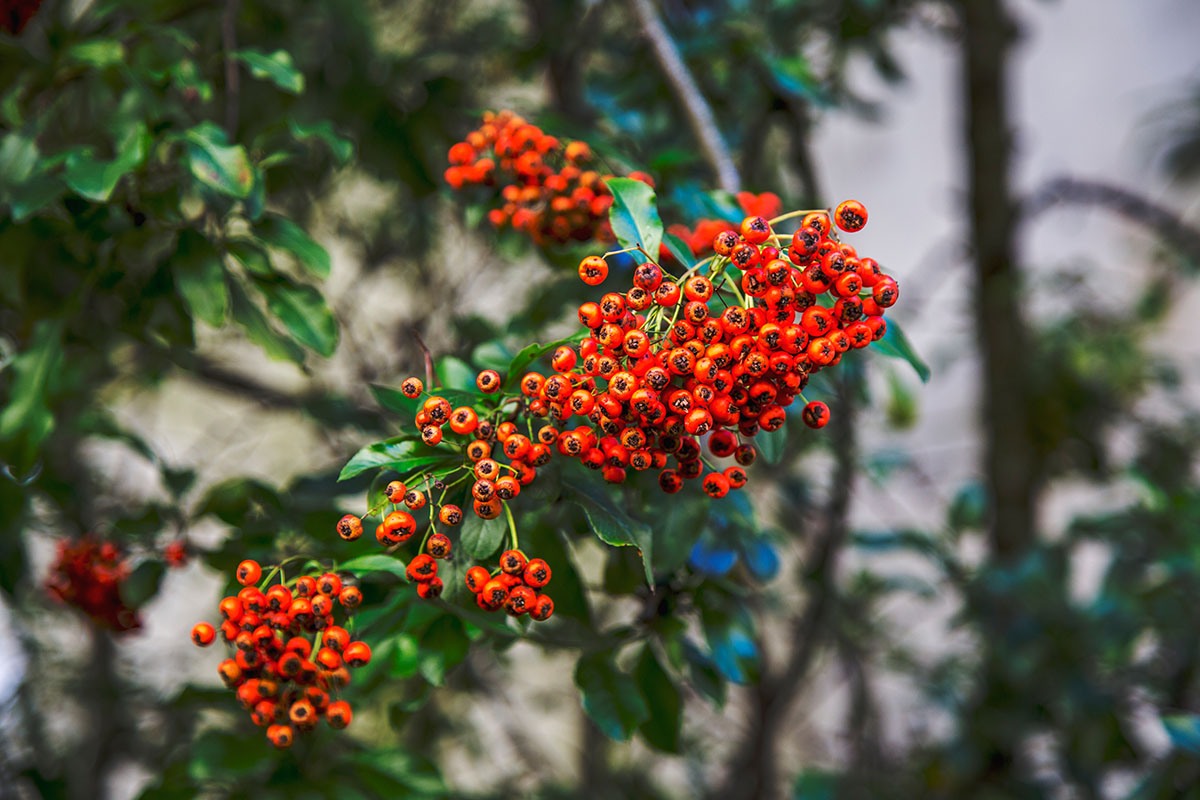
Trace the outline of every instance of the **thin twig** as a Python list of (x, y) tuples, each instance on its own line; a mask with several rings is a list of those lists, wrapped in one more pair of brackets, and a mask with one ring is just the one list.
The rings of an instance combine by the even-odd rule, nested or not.
[(221, 30), (225, 64), (225, 131), (230, 142), (234, 141), (238, 124), (240, 84), (237, 60), (234, 55), (237, 48), (236, 35), (236, 23), (242, 0), (227, 0), (222, 19)]
[(414, 327), (411, 331), (413, 337), (423, 353), (426, 377), (426, 385), (430, 387), (437, 386), (437, 377), (434, 371), (432, 355), (419, 333)]
[(683, 60), (677, 47), (659, 18), (650, 0), (630, 0), (643, 34), (647, 39), (666, 78), (680, 102), (707, 161), (714, 170), (718, 186), (728, 192), (737, 192), (740, 186), (739, 174), (714, 118), (712, 111)]

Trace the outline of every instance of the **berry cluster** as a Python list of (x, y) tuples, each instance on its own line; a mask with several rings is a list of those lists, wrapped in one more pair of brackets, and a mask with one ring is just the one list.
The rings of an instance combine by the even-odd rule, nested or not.
[[(477, 373), (478, 402), (457, 407), (412, 376), (399, 386), (404, 397), (421, 402), (414, 419), (424, 445), (453, 452), (457, 462), (432, 474), (418, 473), (387, 484), (384, 495), (391, 507), (375, 530), (382, 546), (396, 548), (416, 535), (418, 523), (411, 513), (429, 507), (429, 524), (418, 554), (406, 567), (422, 598), (438, 597), (444, 589), (437, 562), (450, 555), (452, 540), (435, 525), (453, 528), (463, 522), (464, 508), (444, 501), (450, 489), (467, 482), (473, 513), (488, 521), (508, 510), (512, 543), (496, 572), (474, 566), (465, 578), (480, 607), (543, 619), (552, 612), (552, 601), (536, 592), (549, 580), (549, 567), (538, 558), (526, 564), (508, 505), (556, 454), (574, 458), (612, 482), (626, 481), (629, 471), (658, 470), (658, 483), (666, 493), (679, 493), (687, 479), (701, 478), (702, 491), (716, 499), (744, 486), (757, 451), (749, 441), (761, 431), (779, 430), (794, 399), (805, 401), (800, 417), (809, 428), (822, 428), (829, 420), (829, 407), (801, 395), (812, 374), (838, 363), (846, 351), (865, 347), (885, 334), (884, 311), (898, 299), (897, 282), (839, 238), (835, 228), (854, 233), (865, 225), (867, 214), (861, 203), (846, 200), (833, 211), (799, 211), (768, 220), (761, 216), (745, 217), (737, 231), (723, 230), (713, 238), (713, 255), (674, 277), (648, 257), (633, 270), (631, 287), (582, 304), (577, 311), (585, 334), (552, 350), (550, 375), (532, 370), (506, 380), (493, 369)], [(583, 258), (578, 275), (594, 287), (608, 279), (607, 256), (641, 249), (636, 247)], [(340, 537), (352, 541), (363, 534), (362, 519), (348, 514), (336, 524)], [(771, 225), (802, 216), (795, 234), (776, 234)], [(713, 466), (710, 458), (734, 460), (723, 468)]]
[(121, 586), (130, 574), (129, 566), (115, 544), (107, 542), (99, 543), (89, 537), (85, 537), (75, 542), (59, 541), (57, 556), (44, 586), (56, 598), (83, 611), (96, 625), (116, 631), (123, 632), (141, 628), (141, 623), (137, 611), (127, 606), (121, 595)]
[[(557, 139), (510, 111), (486, 112), (479, 127), (449, 149), (448, 158), (450, 165), (444, 174), (445, 181), (456, 191), (467, 185), (486, 185), (498, 191), (500, 204), (489, 211), (488, 219), (497, 229), (509, 226), (530, 236), (536, 243), (598, 240), (613, 241), (607, 213), (613, 199), (604, 182), (611, 177), (590, 167), (594, 157), (586, 142), (574, 141), (564, 145)], [(649, 175), (635, 171), (629, 176), (653, 185)]]
[[(289, 748), (298, 732), (312, 731), (322, 716), (331, 727), (339, 730), (351, 724), (352, 712), (349, 703), (336, 697), (340, 689), (351, 681), (349, 669), (363, 666), (370, 662), (371, 650), (365, 642), (351, 640), (350, 632), (335, 623), (334, 611), (340, 606), (348, 615), (363, 601), (360, 590), (334, 573), (301, 576), (285, 581), (279, 567), (264, 579), (261, 565), (248, 559), (237, 566), (236, 578), (244, 587), (237, 595), (223, 598), (219, 605), (221, 636), (237, 650), (235, 657), (224, 660), (218, 668), (221, 678), (236, 694), (256, 725), (266, 728), (269, 740), (278, 748)], [(216, 638), (216, 628), (206, 621), (195, 624), (190, 635), (197, 646), (208, 647)], [(276, 574), (281, 581), (267, 588)]]
[(468, 588), (475, 594), (478, 607), (486, 611), (494, 611), (504, 608), (510, 616), (518, 617), (527, 613), (535, 621), (544, 621), (552, 615), (554, 606), (552, 599), (547, 595), (539, 592), (549, 583), (551, 576), (550, 566), (541, 558), (528, 560), (520, 550), (510, 549), (501, 554), (498, 569), (492, 572), (481, 566), (475, 566), (468, 570), (465, 580)]

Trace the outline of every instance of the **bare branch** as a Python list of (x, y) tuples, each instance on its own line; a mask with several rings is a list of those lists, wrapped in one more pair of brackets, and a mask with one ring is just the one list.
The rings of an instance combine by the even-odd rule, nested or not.
[(225, 67), (225, 130), (230, 143), (235, 139), (238, 122), (240, 88), (238, 66), (234, 53), (237, 47), (236, 36), (236, 22), (242, 0), (227, 0), (222, 19), (221, 30)]
[(740, 189), (740, 177), (715, 121), (712, 111), (683, 60), (677, 47), (659, 18), (650, 0), (630, 0), (643, 34), (647, 39), (663, 73), (680, 102), (707, 161), (714, 170), (718, 186), (729, 193)]
[(1177, 213), (1127, 189), (1097, 180), (1067, 176), (1060, 176), (1046, 182), (1022, 204), (1021, 210), (1026, 219), (1038, 216), (1059, 205), (1096, 206), (1110, 211), (1128, 220), (1149, 228), (1170, 245), (1176, 248), (1189, 258), (1200, 264), (1200, 231), (1184, 222)]
[(426, 386), (431, 387), (438, 385), (436, 374), (433, 367), (433, 361), (431, 353), (417, 330), (414, 327), (411, 331), (412, 335), (422, 352), (424, 359), (426, 379)]

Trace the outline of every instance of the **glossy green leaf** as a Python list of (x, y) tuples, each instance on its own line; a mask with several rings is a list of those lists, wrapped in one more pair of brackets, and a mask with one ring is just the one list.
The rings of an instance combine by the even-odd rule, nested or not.
[(442, 385), (447, 388), (463, 391), (470, 391), (475, 389), (476, 385), (475, 381), (477, 372), (461, 359), (455, 356), (449, 355), (438, 359), (436, 364), (435, 371)]
[(286, 218), (275, 215), (267, 215), (254, 226), (255, 235), (268, 245), (288, 252), (294, 256), (305, 269), (319, 279), (327, 278), (331, 270), (331, 259), (326, 249), (316, 242), (299, 226)]
[(515, 386), (526, 372), (530, 364), (560, 346), (581, 341), (583, 337), (583, 333), (544, 344), (530, 344), (523, 348), (511, 361), (508, 366), (504, 384), (507, 389)]
[(213, 327), (219, 327), (224, 323), (230, 304), (228, 288), (225, 279), (225, 271), (220, 256), (205, 237), (193, 231), (185, 231), (180, 235), (176, 255), (171, 261), (171, 270), (179, 292), (194, 317)]
[(406, 564), (403, 560), (390, 555), (377, 553), (357, 557), (338, 565), (339, 569), (357, 573), (386, 572), (397, 576), (403, 579), (406, 575)]
[(871, 347), (881, 353), (890, 357), (902, 359), (910, 364), (923, 382), (928, 382), (931, 376), (931, 371), (929, 367), (916, 352), (900, 326), (894, 320), (888, 319), (887, 324), (887, 329), (883, 337), (876, 341), (872, 342)]
[(575, 671), (575, 682), (580, 690), (584, 710), (601, 731), (610, 738), (623, 741), (629, 739), (641, 723), (647, 719), (650, 712), (634, 681), (627, 675), (618, 670), (609, 652), (581, 657)]
[(491, 520), (484, 520), (470, 510), (465, 510), (459, 539), (464, 552), (474, 560), (483, 560), (489, 558), (501, 547), (507, 530), (507, 521), (504, 515)]
[(269, 80), (282, 90), (297, 95), (304, 91), (305, 83), (303, 74), (295, 67), (291, 54), (284, 50), (277, 50), (270, 54), (254, 49), (242, 49), (233, 54), (248, 67), (251, 75), (258, 79)]
[(421, 467), (448, 461), (454, 459), (450, 455), (438, 452), (418, 441), (406, 438), (370, 444), (359, 450), (342, 469), (339, 475), (339, 480), (344, 480), (370, 469), (385, 467), (404, 473)]
[(639, 731), (646, 742), (656, 749), (670, 753), (679, 753), (683, 705), (681, 694), (650, 648), (647, 644), (642, 650), (634, 671), (635, 680), (649, 711), (648, 717), (639, 727)]
[(183, 133), (189, 167), (193, 175), (198, 181), (223, 194), (238, 198), (248, 197), (255, 183), (255, 174), (245, 150), (241, 145), (229, 145), (223, 131), (212, 122), (204, 122)]
[(663, 226), (657, 207), (654, 189), (640, 181), (628, 178), (612, 178), (605, 183), (613, 195), (614, 201), (609, 211), (609, 219), (613, 232), (623, 249), (640, 245), (656, 263), (659, 258), (659, 248), (663, 238)]

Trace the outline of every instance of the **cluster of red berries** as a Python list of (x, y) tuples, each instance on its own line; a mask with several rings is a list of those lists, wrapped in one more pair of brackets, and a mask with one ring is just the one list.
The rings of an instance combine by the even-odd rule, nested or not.
[[(543, 622), (554, 612), (551, 598), (537, 592), (550, 582), (550, 566), (542, 559), (527, 560), (521, 550), (513, 549), (502, 553), (498, 569), (491, 572), (480, 566), (472, 567), (465, 576), (466, 586), (475, 594), (480, 609), (492, 611), (505, 608), (513, 617), (528, 613), (531, 618)], [(463, 521), (463, 510), (456, 504), (438, 502), (430, 507), (430, 523), (419, 553), (406, 565), (406, 578), (417, 585), (418, 595), (423, 599), (435, 599), (443, 593), (444, 583), (438, 575), (438, 562), (451, 556), (452, 542), (449, 536), (436, 530), (433, 516), (443, 525), (454, 529)], [(470, 474), (476, 479), (472, 490), (475, 513), (484, 519), (495, 519), (501, 512), (501, 502), (518, 496), (522, 479), (500, 473), (503, 468), (516, 469), (490, 458), (492, 446), (484, 440), (476, 439), (465, 448), (465, 454), (473, 463)], [(425, 508), (429, 500), (422, 488), (432, 480), (428, 476), (420, 486), (409, 487), (399, 480), (389, 481), (384, 492), (386, 500), (392, 507), (376, 528), (376, 540), (386, 548), (393, 548), (406, 542), (416, 534), (417, 523), (411, 512)], [(337, 522), (337, 532), (344, 540), (353, 541), (363, 535), (362, 520), (348, 513)], [(455, 433), (478, 432), (480, 423), (475, 409), (466, 409), (468, 413), (461, 415), (471, 420), (475, 427), (465, 432), (460, 418)], [(403, 385), (406, 392), (419, 391), (420, 379), (410, 378)], [(530, 481), (537, 470), (529, 465), (527, 475)], [(427, 438), (439, 443), (441, 438), (431, 432)], [(515, 459), (512, 464), (525, 463)]]
[[(668, 227), (667, 232), (676, 236), (686, 243), (694, 256), (702, 256), (713, 252), (713, 243), (716, 236), (726, 231), (737, 231), (737, 226), (725, 220), (701, 219), (692, 228), (682, 224), (675, 224)], [(765, 192), (757, 195), (744, 191), (736, 194), (736, 199), (743, 213), (747, 216), (760, 216), (771, 220), (782, 212), (782, 200), (773, 192)], [(664, 258), (669, 254), (664, 245), (661, 249)]]
[[(530, 236), (536, 243), (598, 240), (613, 241), (607, 213), (614, 199), (604, 183), (613, 175), (603, 174), (590, 167), (593, 157), (590, 147), (582, 140), (564, 144), (511, 111), (484, 113), (481, 125), (449, 149), (448, 158), (450, 165), (444, 174), (445, 181), (456, 190), (468, 185), (483, 185), (498, 189), (500, 205), (488, 211), (488, 219), (497, 229), (509, 226)], [(635, 171), (629, 176), (653, 185), (649, 175)]]
[[(236, 578), (244, 587), (237, 595), (223, 598), (219, 604), (221, 636), (238, 651), (219, 665), (219, 674), (228, 687), (235, 690), (238, 700), (277, 748), (287, 748), (293, 743), (296, 733), (311, 731), (322, 717), (335, 729), (347, 728), (353, 718), (350, 704), (336, 697), (340, 689), (351, 681), (349, 669), (363, 666), (370, 662), (371, 650), (365, 642), (351, 640), (350, 632), (335, 623), (335, 611), (339, 606), (347, 615), (361, 604), (362, 596), (358, 587), (344, 583), (338, 574), (305, 575), (284, 582), (281, 570), (274, 570), (281, 582), (263, 590), (271, 581), (271, 575), (264, 581), (261, 565), (248, 559), (237, 566)], [(205, 648), (214, 642), (218, 630), (206, 621), (192, 627), (192, 641)]]
[(45, 585), (51, 595), (87, 614), (96, 625), (116, 631), (123, 632), (141, 628), (141, 622), (137, 611), (127, 606), (121, 595), (121, 586), (131, 573), (128, 564), (115, 544), (108, 542), (99, 543), (88, 536), (74, 542), (59, 541), (57, 555)]
[(520, 550), (511, 549), (501, 553), (498, 570), (490, 571), (480, 565), (468, 570), (465, 579), (467, 587), (475, 594), (478, 607), (486, 611), (496, 611), (502, 608), (511, 616), (518, 617), (527, 614), (536, 621), (544, 621), (552, 615), (554, 607), (552, 599), (541, 591), (550, 581), (551, 571), (547, 562), (539, 558), (528, 560)]

